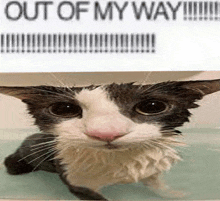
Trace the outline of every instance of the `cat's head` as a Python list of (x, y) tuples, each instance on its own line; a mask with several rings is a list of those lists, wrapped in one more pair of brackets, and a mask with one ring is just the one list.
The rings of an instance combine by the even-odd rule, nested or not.
[(80, 146), (93, 147), (103, 149), (129, 148), (131, 146), (139, 146), (152, 139), (170, 136), (179, 134), (175, 127), (182, 126), (184, 122), (187, 122), (190, 115), (189, 109), (199, 107), (195, 102), (204, 96), (215, 92), (220, 91), (220, 80), (208, 80), (204, 81), (182, 81), (166, 82), (149, 85), (136, 85), (132, 83), (122, 84), (111, 84), (99, 86), (79, 87), (57, 87), (47, 86), (25, 87), (0, 87), (0, 93), (10, 95), (18, 98), (27, 104), (29, 112), (35, 119), (35, 123), (44, 133), (51, 133), (66, 141), (74, 146)]

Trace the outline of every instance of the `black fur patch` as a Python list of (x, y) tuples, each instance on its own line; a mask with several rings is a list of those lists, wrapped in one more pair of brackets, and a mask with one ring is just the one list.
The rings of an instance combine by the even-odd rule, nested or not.
[(28, 90), (25, 92), (30, 94), (24, 99), (22, 101), (28, 105), (28, 109), (29, 113), (33, 116), (35, 120), (35, 124), (43, 131), (47, 131), (52, 128), (54, 127), (54, 125), (64, 120), (64, 119), (55, 116), (50, 114), (48, 110), (49, 106), (53, 104), (58, 102), (62, 102), (75, 103), (76, 101), (74, 98), (76, 92), (78, 92), (83, 88), (66, 88), (60, 87), (44, 86), (40, 86), (38, 87), (30, 87), (28, 93)]
[[(190, 115), (189, 109), (199, 107), (194, 102), (202, 98), (202, 94), (195, 90), (189, 89), (182, 87), (183, 83), (179, 82), (166, 82), (153, 85), (147, 85), (141, 86), (130, 84), (112, 84), (107, 86), (106, 89), (109, 95), (109, 98), (115, 102), (119, 106), (121, 113), (130, 118), (135, 122), (142, 123), (146, 122), (153, 123), (161, 124), (164, 130), (168, 129), (172, 129), (176, 127), (182, 126), (184, 122), (187, 122)], [(165, 102), (173, 107), (173, 108), (166, 112), (157, 115), (153, 115), (147, 116), (137, 113), (134, 108), (140, 101), (157, 100)]]

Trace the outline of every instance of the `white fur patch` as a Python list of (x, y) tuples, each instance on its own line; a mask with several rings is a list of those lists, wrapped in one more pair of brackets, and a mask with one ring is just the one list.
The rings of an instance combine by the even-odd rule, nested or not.
[[(180, 159), (175, 150), (169, 147), (176, 144), (175, 139), (162, 137), (159, 125), (144, 123), (140, 124), (132, 121), (120, 113), (117, 105), (108, 99), (105, 89), (97, 88), (93, 90), (83, 90), (75, 96), (83, 110), (82, 118), (74, 118), (60, 123), (52, 132), (58, 136), (57, 150), (59, 150), (57, 158), (61, 159), (61, 163), (65, 165), (67, 178), (71, 185), (84, 186), (96, 190), (103, 186), (118, 183), (127, 183), (136, 182), (142, 179), (169, 169), (174, 162)], [(114, 129), (125, 132), (127, 134), (115, 140), (111, 143), (118, 149), (109, 149), (105, 146), (107, 142), (92, 139), (85, 134), (89, 130), (94, 128), (97, 130), (104, 128), (108, 130)]]
[(61, 159), (62, 163), (66, 169), (65, 173), (70, 184), (77, 186), (83, 186), (98, 191), (102, 187), (108, 185), (119, 183), (130, 183), (137, 182), (141, 180), (170, 169), (173, 163), (181, 159), (180, 158), (174, 149), (170, 148), (167, 144), (176, 143), (173, 141), (168, 142), (163, 145), (161, 143), (158, 139), (158, 147), (156, 140), (150, 147), (140, 145), (126, 150), (122, 150), (104, 151), (100, 149), (88, 148), (76, 148), (73, 146), (67, 146), (67, 141), (59, 141), (57, 148), (59, 151), (57, 158)]

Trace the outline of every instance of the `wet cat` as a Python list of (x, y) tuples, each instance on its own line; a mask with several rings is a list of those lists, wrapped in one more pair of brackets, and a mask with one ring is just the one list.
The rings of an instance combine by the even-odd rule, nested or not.
[(43, 133), (34, 134), (28, 137), (17, 150), (16, 152), (5, 159), (5, 165), (9, 174), (15, 175), (40, 170), (58, 173), (63, 181), (74, 195), (83, 200), (107, 200), (97, 191), (104, 186), (122, 183), (142, 182), (153, 189), (167, 190), (159, 178), (163, 171), (170, 169), (172, 165), (181, 159), (173, 147), (183, 145), (178, 139), (180, 132), (174, 128), (182, 126), (184, 122), (189, 121), (190, 113), (188, 109), (199, 107), (195, 102), (208, 94), (220, 91), (220, 79), (216, 80), (190, 81), (172, 81), (149, 85), (137, 85), (133, 83), (119, 84), (109, 84), (100, 86), (74, 87), (35, 86), (25, 87), (0, 87), (0, 93), (13, 96), (20, 99), (27, 104), (29, 113), (34, 117), (35, 123)]

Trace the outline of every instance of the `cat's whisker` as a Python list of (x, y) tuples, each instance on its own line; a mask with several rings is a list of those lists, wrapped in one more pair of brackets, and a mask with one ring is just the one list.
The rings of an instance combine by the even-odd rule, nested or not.
[(180, 145), (184, 146), (184, 143), (176, 141), (167, 141), (153, 140), (149, 140), (149, 142), (150, 144), (155, 146), (156, 147), (164, 149), (162, 148), (164, 148), (168, 149), (173, 150), (173, 148), (169, 146), (178, 146), (176, 145), (180, 146)]
[(43, 154), (28, 162), (28, 164), (30, 164), (40, 158), (54, 151), (56, 151), (56, 149), (52, 149), (52, 147), (48, 152)]
[(23, 149), (27, 149), (27, 148), (31, 150), (32, 151), (43, 148), (53, 146), (56, 144), (53, 145), (52, 143), (51, 145), (49, 144), (44, 146), (43, 145), (36, 148), (32, 148), (29, 146), (23, 146), (19, 148)]
[(62, 94), (57, 92), (53, 92), (49, 90), (41, 89), (40, 89), (36, 87), (31, 87), (35, 89), (35, 90), (44, 91), (42, 92), (47, 92), (51, 95), (49, 96), (53, 96), (50, 94), (54, 94), (54, 96), (60, 97), (61, 96), (65, 98), (72, 99), (73, 99), (73, 97), (75, 93), (71, 94), (70, 94), (65, 91), (64, 90), (63, 88), (62, 92), (68, 93), (66, 94)]
[(146, 86), (146, 85), (140, 85), (142, 86), (138, 89), (141, 90), (139, 89), (143, 90), (141, 92), (142, 94), (146, 93), (150, 93), (151, 92), (150, 89), (154, 87), (156, 87), (154, 86), (158, 83), (153, 84), (153, 83), (150, 85), (148, 85), (147, 84), (147, 88), (142, 89), (142, 88)]
[(37, 150), (43, 148), (55, 146), (57, 144), (45, 144), (47, 145), (38, 146), (40, 147), (31, 148), (30, 150), (32, 151)]
[(77, 136), (71, 136), (71, 134), (69, 138), (65, 137), (61, 138), (59, 138), (59, 141), (66, 141), (67, 139), (71, 141), (71, 143), (77, 142), (81, 142), (79, 143), (83, 142), (87, 143), (88, 141), (81, 138)]
[[(66, 145), (66, 146), (62, 148), (62, 152), (63, 150), (64, 152), (68, 150), (68, 149), (72, 149), (73, 147), (74, 146), (69, 145), (71, 146)], [(83, 148), (80, 146), (79, 147), (75, 147), (74, 148), (76, 151), (76, 153), (78, 149), (79, 151), (79, 148)], [(54, 158), (56, 159), (56, 155)], [(59, 152), (59, 150), (56, 151)]]
[(151, 72), (146, 72), (144, 73), (148, 75), (144, 76), (144, 80), (141, 82), (139, 87), (138, 90), (141, 88), (142, 88), (143, 84), (145, 84), (146, 81), (148, 81), (153, 71), (149, 71)]
[(33, 151), (37, 151), (41, 149), (45, 149), (53, 147), (55, 147), (55, 143), (54, 145), (42, 146), (42, 147), (31, 149), (33, 148), (29, 149), (33, 152)]
[(168, 82), (158, 83), (153, 84), (149, 85), (146, 89), (144, 89), (142, 93), (151, 93), (157, 90), (165, 87), (166, 86), (172, 85), (174, 83), (171, 81), (166, 81)]
[(60, 142), (64, 141), (65, 142), (67, 140), (71, 141), (71, 143), (77, 142), (75, 143), (79, 142), (80, 142), (80, 143), (84, 141), (85, 140), (83, 140), (79, 138), (76, 138), (73, 137), (69, 138), (64, 138), (57, 140)]
[(54, 140), (49, 141), (45, 142), (44, 142), (33, 145), (29, 146), (31, 147), (35, 147), (46, 144), (54, 144), (58, 141)]
[(65, 92), (66, 94), (67, 95), (71, 97), (77, 93), (71, 89), (73, 88), (71, 87), (70, 87), (66, 85), (62, 88), (59, 88), (57, 89), (61, 91), (59, 92)]
[[(50, 157), (58, 151), (56, 150), (55, 150), (51, 153), (37, 164), (32, 171), (32, 172), (36, 170), (40, 165), (41, 164)], [(47, 152), (47, 154), (48, 154), (48, 153)]]
[(40, 150), (39, 150), (27, 155), (19, 160), (17, 161), (19, 162), (35, 154), (48, 149), (48, 150), (52, 147), (46, 147), (48, 148), (44, 148)]
[[(43, 138), (32, 138), (30, 139), (24, 139), (28, 141), (39, 140)], [(54, 137), (44, 137), (44, 139), (54, 139)]]
[(61, 85), (62, 86), (69, 90), (70, 94), (74, 94), (75, 93), (68, 85), (64, 84), (65, 83), (61, 80), (57, 78), (57, 75), (56, 77), (54, 73), (50, 73), (50, 74), (54, 79), (55, 77), (55, 80), (59, 82)]
[(55, 147), (56, 144), (50, 144), (52, 145), (47, 145), (35, 148), (32, 148), (29, 150), (33, 151), (37, 151), (44, 148), (51, 147)]
[(73, 92), (70, 87), (66, 84), (53, 73), (51, 71), (50, 74), (56, 81), (59, 81), (57, 82), (61, 84), (60, 85), (70, 90), (71, 93), (73, 93)]
[(35, 133), (38, 135), (54, 135), (51, 131), (51, 134), (48, 130), (47, 133), (41, 132), (43, 133)]
[[(59, 97), (61, 96), (65, 98), (72, 99), (73, 99), (73, 95), (76, 93), (68, 86), (63, 86), (62, 88), (58, 87), (57, 86), (56, 91), (48, 90), (44, 88), (44, 89), (36, 87), (33, 86), (32, 88), (39, 91), (46, 92), (50, 94), (51, 97), (53, 93), (53, 95)], [(54, 86), (47, 84), (49, 85), (45, 85), (48, 87), (49, 86), (54, 87)], [(69, 91), (71, 92), (68, 92)]]
[(203, 95), (205, 95), (205, 93), (201, 90), (198, 88), (190, 88), (190, 89), (199, 93)]
[[(52, 157), (51, 159), (48, 159), (48, 161), (52, 161), (56, 159), (56, 157)], [(58, 151), (57, 150), (57, 152), (58, 152)]]
[(49, 140), (44, 142), (40, 142), (36, 144), (30, 146), (32, 147), (36, 147), (46, 144), (52, 144), (57, 142), (57, 139), (55, 138), (51, 139), (53, 140)]
[(64, 84), (65, 83), (60, 80), (61, 79), (56, 78), (58, 77), (53, 74), (55, 73), (50, 72), (50, 75), (57, 81), (62, 85), (60, 86), (66, 87), (66, 85)]

